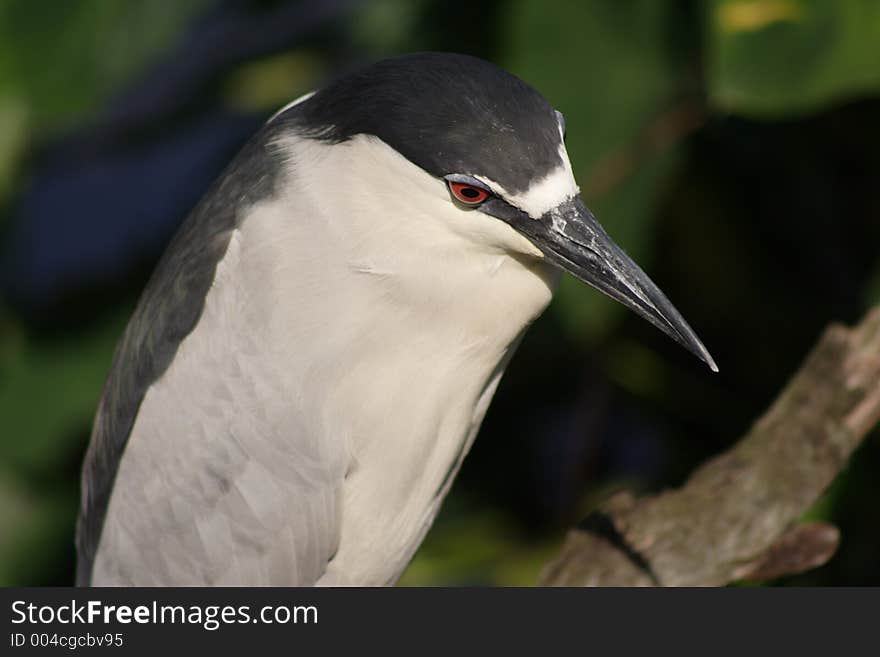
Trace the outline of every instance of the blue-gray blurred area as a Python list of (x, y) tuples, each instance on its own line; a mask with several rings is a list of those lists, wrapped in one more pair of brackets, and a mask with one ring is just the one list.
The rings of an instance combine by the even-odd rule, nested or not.
[[(163, 246), (217, 174), (272, 111), (335, 75), (387, 55), (424, 50), (462, 51), (492, 60), (530, 82), (566, 115), (569, 150), (585, 199), (609, 231), (666, 291), (712, 351), (722, 371), (716, 376), (658, 332), (589, 288), (565, 279), (550, 310), (532, 328), (510, 368), (445, 508), (401, 583), (410, 584), (529, 584), (560, 543), (564, 530), (614, 490), (652, 491), (679, 484), (697, 464), (731, 444), (769, 404), (829, 321), (855, 322), (880, 296), (880, 4), (868, 0), (501, 0), (461, 3), (432, 0), (67, 0), (62, 3), (3, 0), (0, 11), (0, 584), (71, 584), (79, 469), (98, 397), (116, 340)], [(880, 441), (873, 434), (809, 516), (838, 524), (844, 534), (840, 551), (826, 566), (783, 584), (880, 584)]]

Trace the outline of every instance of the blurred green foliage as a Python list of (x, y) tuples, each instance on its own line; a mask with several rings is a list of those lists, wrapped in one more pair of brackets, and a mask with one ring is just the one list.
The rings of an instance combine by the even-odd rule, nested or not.
[(876, 91), (880, 82), (880, 3), (871, 0), (714, 0), (706, 18), (709, 51), (708, 62), (710, 99), (721, 110), (765, 117), (780, 117), (816, 111), (833, 103)]
[(84, 120), (110, 98), (111, 93), (140, 73), (169, 47), (198, 13), (211, 3), (207, 0), (186, 0), (170, 3), (159, 0), (137, 0), (121, 3), (115, 0), (72, 0), (40, 6), (28, 0), (5, 0), (0, 6), (0, 87), (4, 97), (12, 97), (24, 106), (29, 124), (42, 133), (47, 128), (62, 129)]
[[(569, 151), (588, 202), (614, 238), (650, 272), (656, 261), (693, 307), (681, 308), (695, 326), (707, 326), (718, 340), (751, 340), (757, 352), (776, 349), (757, 328), (751, 336), (738, 335), (730, 308), (750, 308), (747, 292), (765, 289), (759, 254), (751, 254), (726, 183), (699, 166), (689, 138), (711, 121), (758, 117), (769, 122), (817, 116), (846, 102), (877, 95), (880, 88), (880, 4), (871, 0), (716, 0), (698, 3), (667, 0), (516, 0), (472, 4), (472, 8), (427, 0), (379, 0), (356, 7), (348, 22), (320, 38), (344, 40), (364, 60), (417, 49), (462, 50), (489, 57), (539, 88), (567, 117)], [(59, 328), (32, 326), (6, 304), (0, 312), (0, 584), (63, 583), (69, 575), (79, 462), (111, 354), (134, 300), (133, 292), (92, 319)], [(53, 137), (85, 125), (113, 100), (115, 92), (139, 79), (212, 3), (208, 0), (164, 1), (69, 0), (48, 5), (27, 0), (0, 2), (0, 202), (8, 206), (27, 181), (32, 154)], [(584, 286), (565, 279), (551, 313), (524, 344), (523, 365), (512, 365), (510, 389), (539, 376), (534, 354), (555, 341), (568, 352), (555, 358), (542, 351), (547, 363), (571, 367), (571, 361), (592, 359), (604, 380), (646, 409), (644, 413), (694, 437), (712, 427), (722, 438), (733, 438), (780, 384), (816, 331), (807, 327), (791, 345), (790, 359), (748, 362), (758, 381), (746, 383), (746, 375), (707, 385), (680, 360), (671, 360), (619, 307)], [(559, 541), (568, 516), (549, 529), (527, 531), (503, 508), (457, 488), (402, 584), (528, 584)], [(318, 41), (251, 61), (227, 72), (218, 101), (239, 112), (270, 112), (335, 70)], [(845, 483), (839, 482), (813, 515), (839, 521)], [(873, 276), (860, 292), (862, 306), (880, 301), (880, 270), (875, 259)], [(688, 243), (675, 242), (684, 229), (665, 215), (671, 202), (688, 223)], [(814, 308), (803, 315), (805, 323), (852, 319)], [(869, 495), (880, 491), (857, 462), (854, 477)], [(693, 465), (684, 461), (668, 469), (670, 486)], [(720, 447), (687, 445), (693, 462)], [(580, 499), (591, 500), (610, 483), (598, 480)], [(664, 258), (664, 247), (675, 247), (673, 263)], [(488, 468), (480, 455), (474, 468)], [(715, 298), (700, 309), (699, 298)]]

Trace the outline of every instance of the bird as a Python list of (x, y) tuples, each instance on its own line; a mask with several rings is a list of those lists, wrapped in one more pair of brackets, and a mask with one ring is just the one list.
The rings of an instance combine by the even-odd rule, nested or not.
[(608, 235), (582, 200), (565, 145), (565, 117), (529, 84), (488, 61), (456, 53), (415, 53), (384, 59), (342, 75), (281, 109), (250, 139), (180, 226), (155, 268), (119, 341), (101, 397), (82, 471), (76, 583), (81, 586), (382, 586), (395, 584), (429, 529), (475, 437), (500, 380), (525, 331), (546, 308), (564, 271), (628, 307), (717, 371), (710, 353), (665, 295)]

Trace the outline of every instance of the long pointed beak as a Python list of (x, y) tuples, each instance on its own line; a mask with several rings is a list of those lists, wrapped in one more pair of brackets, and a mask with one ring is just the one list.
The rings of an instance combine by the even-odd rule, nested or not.
[(549, 261), (629, 308), (655, 326), (703, 361), (714, 371), (718, 369), (712, 357), (694, 332), (674, 306), (642, 270), (608, 235), (579, 197), (575, 197), (550, 211), (540, 219), (517, 222), (517, 229), (524, 233), (544, 254)]

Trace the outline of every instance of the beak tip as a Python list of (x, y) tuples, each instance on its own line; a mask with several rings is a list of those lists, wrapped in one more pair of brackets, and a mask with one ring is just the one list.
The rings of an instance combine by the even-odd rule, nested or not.
[(719, 369), (713, 358), (705, 347), (700, 343), (699, 346), (699, 350), (697, 354), (700, 359), (708, 366), (713, 373), (718, 373)]
[[(638, 266), (605, 232), (578, 195), (545, 213), (546, 221), (530, 221), (512, 225), (535, 244), (547, 260), (627, 307), (648, 321), (705, 363), (715, 374), (720, 370), (711, 355), (691, 328), (663, 293)], [(561, 216), (565, 221), (557, 221)]]

